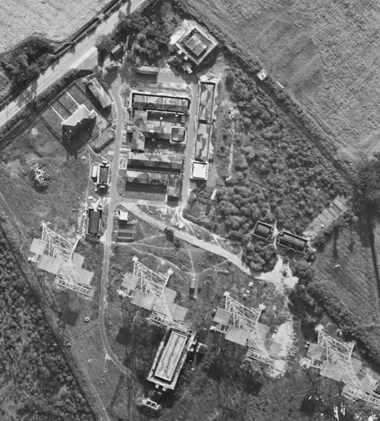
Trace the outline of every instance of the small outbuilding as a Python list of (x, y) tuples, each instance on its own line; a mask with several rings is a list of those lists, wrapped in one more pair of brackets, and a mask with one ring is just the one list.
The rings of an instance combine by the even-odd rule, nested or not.
[(305, 252), (307, 245), (307, 239), (304, 238), (293, 234), (289, 232), (285, 231), (282, 232), (282, 233), (277, 236), (277, 244), (281, 246), (292, 250), (297, 252), (301, 252), (301, 253)]
[(254, 236), (261, 239), (268, 242), (273, 235), (273, 226), (264, 222), (260, 221), (257, 221), (253, 233)]

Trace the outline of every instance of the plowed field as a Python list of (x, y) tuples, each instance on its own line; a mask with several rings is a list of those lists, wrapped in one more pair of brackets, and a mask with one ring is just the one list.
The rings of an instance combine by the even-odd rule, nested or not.
[(62, 41), (81, 27), (107, 4), (109, 0), (41, 0), (2, 0), (0, 10), (0, 53), (11, 48), (16, 44), (31, 35), (39, 34), (55, 41)]
[(378, 74), (380, 59), (380, 50), (378, 46), (380, 38), (380, 2), (373, 0), (362, 2), (351, 0), (321, 0), (317, 2), (306, 0), (249, 0), (189, 0), (190, 5), (211, 24), (215, 25), (246, 52), (261, 59), (264, 65), (280, 83), (291, 89), (298, 100), (306, 106), (311, 115), (334, 137), (341, 148), (355, 156), (360, 151), (371, 153), (378, 148), (380, 137), (380, 84)]

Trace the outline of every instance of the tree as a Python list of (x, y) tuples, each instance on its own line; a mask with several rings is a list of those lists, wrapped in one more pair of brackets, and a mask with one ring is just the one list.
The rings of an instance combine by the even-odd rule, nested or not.
[(95, 44), (98, 50), (100, 55), (104, 56), (110, 53), (113, 47), (114, 43), (110, 35), (102, 35), (97, 38), (97, 39)]

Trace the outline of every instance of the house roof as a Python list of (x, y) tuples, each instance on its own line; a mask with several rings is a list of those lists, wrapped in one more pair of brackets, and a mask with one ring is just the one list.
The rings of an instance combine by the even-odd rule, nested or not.
[(98, 101), (102, 107), (103, 108), (107, 108), (113, 103), (107, 93), (96, 78), (92, 78), (87, 84), (88, 87), (91, 92)]
[(155, 173), (140, 171), (128, 170), (126, 176), (126, 181), (129, 183), (143, 184), (160, 186), (166, 186), (168, 181), (168, 174), (160, 173)]
[(307, 243), (307, 239), (292, 234), (284, 231), (284, 232), (277, 237), (278, 239), (278, 244), (282, 246), (297, 250), (303, 252), (305, 248)]
[(192, 178), (197, 179), (207, 180), (208, 176), (208, 163), (194, 161), (192, 164)]
[(63, 126), (69, 129), (74, 128), (83, 121), (96, 118), (96, 114), (95, 110), (89, 111), (85, 104), (81, 104), (75, 112), (69, 117), (61, 123), (62, 125)]
[(93, 209), (89, 209), (89, 212), (88, 233), (94, 235), (98, 234), (100, 221), (102, 215), (102, 211), (96, 211)]
[(272, 226), (263, 222), (259, 221), (256, 224), (256, 225), (253, 232), (254, 235), (264, 239), (267, 240), (271, 235), (273, 228)]

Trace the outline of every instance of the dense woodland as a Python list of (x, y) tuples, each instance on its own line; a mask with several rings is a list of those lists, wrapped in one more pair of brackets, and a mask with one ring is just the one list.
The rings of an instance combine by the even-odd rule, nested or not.
[(89, 421), (94, 419), (90, 408), (81, 391), (53, 333), (47, 323), (35, 294), (27, 284), (2, 230), (1, 229), (0, 244), (0, 316), (1, 320), (0, 337), (0, 385), (2, 392), (0, 396), (0, 417), (1, 421), (16, 420), (39, 421), (78, 420)]
[[(213, 226), (233, 240), (243, 243), (245, 259), (253, 270), (269, 269), (275, 263), (273, 247), (252, 240), (252, 229), (258, 219), (268, 222), (277, 221), (277, 228), (288, 228), (295, 233), (300, 234), (305, 230), (310, 221), (322, 211), (337, 194), (345, 194), (347, 186), (331, 163), (322, 156), (318, 149), (293, 123), (255, 81), (239, 69), (232, 69), (227, 74), (225, 84), (232, 101), (237, 104), (238, 113), (232, 112), (218, 117), (224, 122), (217, 139), (217, 158), (220, 162), (219, 173), (225, 180), (225, 187), (219, 190), (216, 210), (213, 217)], [(233, 143), (233, 159), (232, 174), (227, 173), (231, 147)]]
[(54, 46), (48, 41), (42, 38), (34, 37), (30, 37), (20, 44), (13, 50), (0, 56), (0, 64), (4, 69), (9, 77), (12, 85), (12, 90), (17, 92), (26, 87), (27, 84), (38, 76), (42, 70), (46, 69), (53, 59)]

